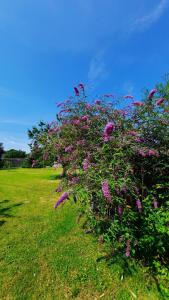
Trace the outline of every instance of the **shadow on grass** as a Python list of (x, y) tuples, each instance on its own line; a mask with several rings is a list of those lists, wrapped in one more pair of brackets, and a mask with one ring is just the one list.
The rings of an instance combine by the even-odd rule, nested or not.
[(97, 262), (98, 263), (103, 260), (107, 263), (108, 267), (112, 267), (112, 266), (117, 264), (121, 269), (121, 276), (125, 277), (132, 276), (138, 271), (138, 269), (133, 261), (132, 261), (121, 255), (112, 255), (111, 253), (100, 257), (96, 260)]
[(64, 177), (62, 175), (61, 173), (58, 174), (51, 175), (47, 178), (50, 180), (58, 180)]
[[(4, 201), (0, 201), (0, 219), (1, 219), (3, 220), (0, 220), (0, 226), (4, 225), (6, 221), (6, 217), (7, 218), (11, 218), (15, 217), (14, 212), (13, 214), (13, 209), (16, 207), (18, 207), (24, 204), (23, 202), (18, 203), (14, 204), (10, 204), (10, 200), (2, 200)], [(4, 218), (5, 218), (5, 220), (3, 219)]]
[[(139, 266), (141, 266), (141, 264), (134, 260), (130, 259), (127, 258), (127, 257), (117, 254), (116, 255), (111, 253), (100, 257), (95, 261), (98, 263), (102, 261), (102, 260), (106, 262), (108, 267), (117, 266), (121, 269), (120, 275), (122, 281), (124, 278), (136, 276), (139, 271)], [(161, 288), (159, 281), (157, 279), (156, 273), (151, 265), (150, 264), (148, 271), (151, 275), (156, 285), (158, 291), (161, 297), (161, 299), (166, 299), (165, 296), (165, 294)]]

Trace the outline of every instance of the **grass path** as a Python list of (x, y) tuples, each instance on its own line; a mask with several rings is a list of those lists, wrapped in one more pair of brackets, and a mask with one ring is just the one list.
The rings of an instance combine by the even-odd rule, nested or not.
[(20, 300), (39, 299), (52, 299), (56, 300), (73, 299), (117, 299), (121, 300), (136, 299), (161, 299), (155, 284), (147, 274), (142, 270), (136, 269), (131, 276), (125, 276), (121, 281), (123, 272), (120, 266), (116, 264), (110, 266), (106, 260), (101, 258), (105, 256), (104, 246), (100, 246), (94, 238), (90, 235), (85, 234), (80, 226), (76, 224), (76, 206), (68, 202), (63, 206), (54, 211), (53, 206), (58, 196), (55, 194), (51, 195), (52, 190), (56, 188), (58, 182), (53, 179), (55, 174), (53, 170), (49, 169), (19, 169), (17, 170), (0, 170), (0, 299), (16, 299)]

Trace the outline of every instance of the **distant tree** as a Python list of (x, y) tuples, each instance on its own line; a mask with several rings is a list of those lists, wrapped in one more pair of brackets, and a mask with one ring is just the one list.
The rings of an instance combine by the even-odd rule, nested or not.
[(3, 158), (7, 159), (16, 158), (26, 158), (27, 155), (25, 151), (19, 150), (11, 149), (7, 151), (5, 151), (4, 155), (3, 153)]
[(4, 152), (3, 143), (0, 143), (0, 169), (3, 165), (2, 158), (2, 156)]
[(29, 156), (33, 167), (43, 167), (49, 165), (49, 166), (52, 165), (55, 159), (50, 151), (48, 151), (49, 139), (49, 131), (50, 127), (49, 124), (42, 122), (44, 121), (39, 121), (41, 122), (36, 126), (33, 126), (31, 130), (28, 130), (28, 136), (30, 140), (30, 144), (29, 144), (31, 152)]

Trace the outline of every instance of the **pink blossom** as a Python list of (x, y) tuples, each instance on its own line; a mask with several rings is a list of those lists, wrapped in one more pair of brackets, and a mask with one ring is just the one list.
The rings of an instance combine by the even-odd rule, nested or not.
[(68, 145), (70, 146), (65, 147), (65, 152), (71, 152), (73, 150), (73, 146), (72, 145)]
[(163, 103), (165, 99), (164, 98), (160, 98), (156, 101), (156, 105), (158, 105), (158, 106), (162, 104)]
[(85, 130), (89, 129), (89, 126), (88, 125), (84, 125), (83, 127), (82, 125), (82, 129), (86, 129)]
[(133, 130), (132, 130), (128, 132), (129, 135), (134, 136), (138, 136), (138, 132)]
[(80, 178), (78, 177), (74, 177), (68, 182), (72, 185), (73, 185), (77, 184), (80, 180)]
[(151, 100), (156, 92), (157, 92), (157, 89), (155, 88), (151, 90), (148, 96), (149, 100)]
[(88, 102), (85, 106), (85, 107), (87, 110), (92, 108), (91, 107), (91, 106)]
[(86, 158), (83, 162), (83, 170), (86, 171), (87, 171), (90, 166), (90, 163), (88, 159)]
[(46, 161), (47, 161), (49, 157), (48, 153), (44, 153), (43, 155), (43, 159)]
[(121, 217), (123, 212), (123, 210), (121, 206), (119, 205), (118, 204), (118, 209), (117, 209), (119, 217)]
[(128, 113), (128, 111), (126, 110), (118, 110), (119, 114), (123, 116), (126, 116)]
[(131, 95), (127, 95), (122, 98), (129, 99), (133, 99), (135, 97)]
[(62, 187), (60, 186), (56, 188), (55, 192), (60, 193), (62, 191)]
[(148, 150), (146, 154), (148, 155), (146, 156), (154, 156), (158, 157), (159, 155), (158, 151), (154, 150), (150, 150), (152, 149)]
[(72, 124), (77, 125), (81, 124), (80, 123), (80, 120), (78, 119), (74, 119), (73, 121), (72, 119)]
[(84, 92), (84, 84), (80, 83), (79, 83), (78, 87)]
[(156, 210), (158, 207), (158, 203), (156, 199), (153, 200), (153, 205)]
[(79, 91), (77, 87), (74, 87), (75, 95), (77, 96), (81, 95), (79, 93)]
[(114, 124), (112, 122), (108, 122), (106, 126), (105, 127), (104, 131), (104, 135), (108, 135), (107, 136), (111, 135), (112, 131), (113, 133), (114, 128)]
[(89, 117), (86, 115), (85, 115), (81, 117), (82, 122), (83, 121), (87, 121)]
[(100, 105), (101, 101), (97, 99), (96, 101), (95, 99), (95, 104)]
[(143, 157), (146, 157), (146, 153), (145, 150), (141, 149), (139, 149), (138, 152), (139, 155)]
[(64, 103), (62, 102), (58, 102), (60, 103), (56, 103), (57, 107), (59, 107)]
[(109, 98), (110, 97), (114, 97), (114, 95), (112, 94), (105, 94), (104, 97)]
[(63, 109), (59, 112), (59, 116), (60, 115), (63, 113), (71, 112), (70, 111), (70, 109)]
[(130, 256), (130, 252), (131, 244), (130, 246), (131, 242), (129, 239), (126, 244), (126, 254), (125, 252), (126, 257), (129, 257)]
[(33, 160), (32, 163), (32, 167), (35, 167), (36, 163), (36, 160)]
[(77, 145), (85, 145), (85, 140), (79, 140), (78, 142), (77, 140)]
[(132, 103), (134, 104), (132, 105), (137, 106), (144, 106), (144, 103), (142, 102), (136, 101)]

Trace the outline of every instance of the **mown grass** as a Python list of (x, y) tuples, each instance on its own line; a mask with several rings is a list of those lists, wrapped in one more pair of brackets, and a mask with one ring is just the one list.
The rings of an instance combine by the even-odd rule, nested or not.
[(77, 224), (76, 220), (77, 216), (77, 207), (68, 201), (64, 206), (54, 210), (53, 205), (57, 199), (58, 195), (52, 192), (56, 187), (59, 181), (56, 171), (49, 169), (20, 169), (16, 170), (0, 170), (0, 299), (71, 299), (117, 299), (121, 300), (136, 299), (163, 299), (155, 283), (155, 282), (145, 270), (140, 268), (123, 269), (119, 262), (113, 263), (108, 259), (105, 250), (104, 245), (99, 245), (96, 239), (91, 235), (85, 234), (81, 225)]

